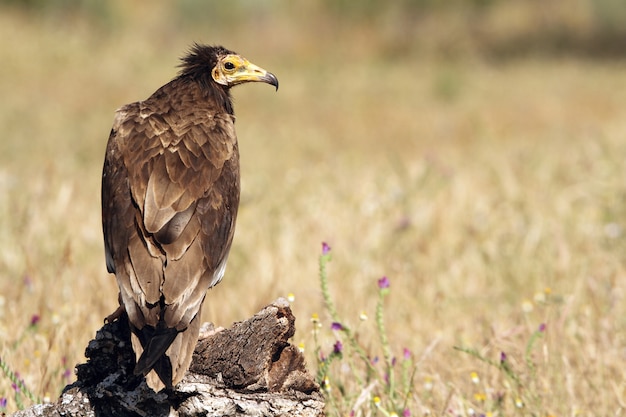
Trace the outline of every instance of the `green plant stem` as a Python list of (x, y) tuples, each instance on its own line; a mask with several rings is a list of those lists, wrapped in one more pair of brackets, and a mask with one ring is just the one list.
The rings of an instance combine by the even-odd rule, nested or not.
[[(319, 260), (320, 278), (320, 283), (322, 291), (322, 294), (326, 308), (331, 318), (334, 322), (341, 323), (341, 321), (334, 304), (328, 286), (328, 279), (326, 267), (326, 264), (332, 260), (330, 253), (321, 255)], [(375, 373), (375, 369), (363, 348), (359, 344), (349, 327), (342, 323), (342, 332), (345, 336), (351, 349), (355, 351), (363, 362), (367, 366), (369, 373)]]
[(386, 293), (386, 289), (380, 289), (378, 301), (376, 308), (376, 322), (386, 365), (386, 368), (388, 380), (388, 393), (392, 404), (394, 403), (395, 385), (395, 375), (393, 371), (393, 358), (388, 338), (384, 321), (384, 298)]
[[(27, 397), (34, 403), (39, 403), (42, 401), (32, 393), (26, 386), (23, 380), (19, 379), (16, 374), (12, 371), (4, 361), (0, 357), (0, 368), (14, 385)], [(18, 391), (16, 391), (16, 402), (21, 409), (24, 405), (20, 406), (21, 402), (21, 397)]]
[(340, 322), (336, 309), (328, 288), (328, 282), (326, 269), (326, 265), (332, 259), (330, 254), (320, 255), (319, 265), (320, 271), (320, 281), (322, 293), (326, 308), (330, 315), (332, 320), (336, 322)]
[(15, 394), (14, 399), (16, 403), (16, 405), (19, 410), (23, 410), (25, 408), (23, 403), (21, 397), (20, 393), (16, 391)]
[(483, 362), (487, 363), (501, 370), (512, 380), (516, 383), (518, 389), (522, 387), (522, 384), (519, 378), (515, 372), (511, 367), (508, 361), (501, 362), (497, 362), (489, 359), (481, 355), (477, 350), (473, 349), (456, 346), (452, 347), (456, 350), (461, 351), (475, 357)]
[(534, 380), (536, 376), (536, 368), (531, 356), (532, 350), (535, 343), (537, 339), (541, 338), (544, 334), (542, 332), (537, 330), (531, 336), (526, 346), (525, 353), (525, 359), (527, 366), (529, 369)]
[[(417, 368), (415, 365), (411, 374), (410, 378), (405, 378), (405, 381), (403, 382), (405, 390), (404, 391), (404, 400), (403, 404), (402, 409), (407, 409), (410, 396), (411, 391), (412, 392), (414, 385), (414, 380), (417, 372)], [(406, 371), (407, 370), (408, 370), (409, 365), (408, 365), (404, 367)]]

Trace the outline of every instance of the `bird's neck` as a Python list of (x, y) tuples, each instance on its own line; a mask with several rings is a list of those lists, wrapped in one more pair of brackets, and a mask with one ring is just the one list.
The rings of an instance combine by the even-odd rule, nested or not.
[(188, 92), (194, 96), (194, 99), (207, 101), (213, 103), (218, 107), (217, 111), (221, 111), (234, 116), (234, 111), (230, 91), (216, 84), (213, 80), (201, 79), (192, 79), (181, 77), (181, 82), (185, 83), (188, 87)]

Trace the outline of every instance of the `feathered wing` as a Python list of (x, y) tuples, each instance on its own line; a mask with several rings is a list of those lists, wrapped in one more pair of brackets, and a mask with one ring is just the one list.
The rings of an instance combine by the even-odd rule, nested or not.
[[(156, 390), (178, 383), (188, 368), (199, 331), (199, 315), (206, 290), (221, 280), (233, 235), (239, 200), (239, 160), (233, 116), (205, 107), (188, 92), (180, 102), (159, 100), (159, 91), (151, 99), (125, 106), (118, 110), (107, 148), (103, 174), (102, 197), (106, 258), (109, 272), (114, 272), (120, 289), (121, 300), (131, 323), (133, 347), (137, 355), (136, 372), (146, 374), (150, 386)], [(169, 84), (162, 88), (173, 94), (177, 87)]]

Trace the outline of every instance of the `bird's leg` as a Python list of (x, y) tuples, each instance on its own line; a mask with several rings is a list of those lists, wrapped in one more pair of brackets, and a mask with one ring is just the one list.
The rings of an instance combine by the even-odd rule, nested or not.
[(118, 300), (119, 304), (116, 310), (105, 318), (104, 321), (105, 324), (110, 323), (118, 319), (123, 315), (125, 311), (123, 305), (122, 307), (121, 294), (118, 294)]

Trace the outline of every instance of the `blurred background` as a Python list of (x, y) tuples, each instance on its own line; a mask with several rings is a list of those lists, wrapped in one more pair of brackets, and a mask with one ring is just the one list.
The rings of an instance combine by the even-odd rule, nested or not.
[[(386, 274), (391, 279), (389, 326), (398, 350), (406, 346), (419, 353), (435, 340), (438, 347), (423, 356), (419, 374), (464, 392), (456, 377), (474, 368), (450, 349), (454, 343), (478, 344), (494, 350), (517, 347), (525, 331), (544, 321), (559, 323), (552, 340), (570, 340), (567, 351), (581, 350), (585, 363), (597, 363), (604, 371), (570, 388), (551, 386), (566, 412), (568, 401), (612, 378), (624, 399), (623, 373), (614, 365), (622, 362), (625, 336), (623, 301), (626, 127), (626, 3), (622, 0), (434, 0), (285, 2), (240, 0), (225, 2), (182, 1), (4, 0), (0, 5), (0, 355), (40, 393), (58, 396), (89, 340), (118, 302), (115, 280), (105, 272), (100, 221), (100, 177), (106, 142), (116, 108), (145, 98), (176, 75), (178, 60), (193, 42), (222, 44), (278, 76), (279, 92), (260, 84), (233, 89), (242, 167), (242, 199), (236, 235), (224, 281), (208, 293), (204, 318), (223, 326), (245, 318), (278, 297), (293, 293), (299, 342), (311, 345), (309, 316), (323, 311), (316, 268), (322, 240), (331, 244), (330, 285), (341, 313), (355, 322), (361, 310), (373, 316), (377, 279)], [(608, 410), (615, 396), (591, 398), (585, 409)], [(598, 355), (578, 345), (583, 340), (603, 344)], [(9, 397), (10, 384), (0, 379), (0, 396)], [(556, 381), (577, 366), (553, 372)], [(363, 340), (373, 339), (363, 323)], [(541, 303), (548, 293), (555, 304)]]

